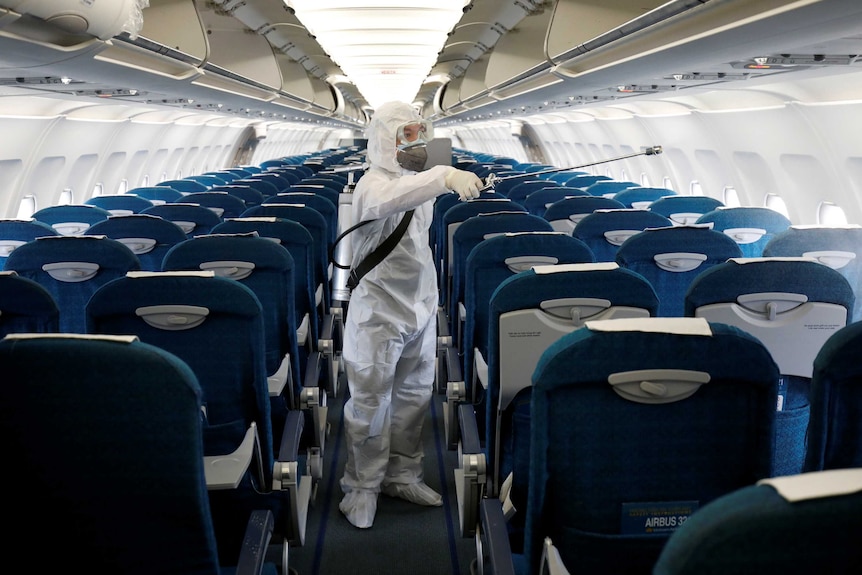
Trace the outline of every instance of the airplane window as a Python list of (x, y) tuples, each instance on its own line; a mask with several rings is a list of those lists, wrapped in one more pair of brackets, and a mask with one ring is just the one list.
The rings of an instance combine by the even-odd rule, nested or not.
[(697, 196), (704, 196), (703, 190), (701, 185), (698, 180), (693, 180), (690, 184), (690, 195)]
[(737, 192), (734, 186), (725, 186), (723, 190), (723, 202), (726, 206), (731, 207), (737, 207), (742, 206)]
[(845, 212), (841, 207), (831, 202), (824, 202), (819, 203), (817, 217), (818, 224), (828, 226), (842, 226), (847, 224), (848, 222)]
[(789, 218), (789, 215), (785, 201), (778, 195), (770, 193), (765, 196), (764, 205), (769, 208), (774, 210)]
[(142, 179), (141, 186), (142, 187), (148, 187), (149, 185), (149, 175), (147, 174), (145, 174)]
[(104, 187), (102, 183), (96, 183), (93, 190), (92, 197), (94, 197), (99, 196), (103, 194), (103, 189)]
[(125, 194), (128, 189), (128, 180), (124, 178), (120, 181), (117, 192), (119, 194)]
[(625, 169), (622, 169), (620, 175), (620, 181), (628, 181), (627, 172)]
[(17, 219), (29, 219), (36, 211), (36, 200), (34, 195), (25, 195), (20, 202), (17, 215)]
[(61, 192), (58, 201), (58, 205), (67, 205), (72, 204), (74, 199), (73, 192), (72, 188), (64, 188)]

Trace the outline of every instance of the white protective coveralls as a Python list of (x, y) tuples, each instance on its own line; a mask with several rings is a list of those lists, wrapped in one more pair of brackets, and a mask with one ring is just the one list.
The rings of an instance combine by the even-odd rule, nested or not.
[(362, 278), (351, 294), (344, 333), (343, 356), (350, 394), (344, 408), (347, 461), (341, 484), (345, 496), (339, 507), (355, 527), (366, 528), (373, 524), (379, 491), (423, 505), (441, 505), (441, 497), (423, 482), (422, 426), (434, 390), (436, 342), (437, 278), (428, 236), (435, 197), (455, 189), (464, 200), (477, 196), (482, 183), (476, 175), (450, 166), (436, 166), (418, 173), (403, 170), (396, 161), (396, 133), (398, 126), (421, 119), (407, 103), (391, 102), (378, 107), (366, 131), (368, 171), (359, 179), (352, 198), (354, 221), (377, 220), (354, 231), (352, 266), (356, 265), (394, 231), (406, 211), (415, 209), (413, 219), (395, 249)]

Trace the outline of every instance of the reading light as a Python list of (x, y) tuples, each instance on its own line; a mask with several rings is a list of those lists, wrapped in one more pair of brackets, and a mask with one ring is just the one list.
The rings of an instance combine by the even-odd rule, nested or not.
[(463, 16), (463, 9), (471, 0), (376, 0), (362, 3), (349, 0), (283, 0), (285, 4), (316, 39), (323, 49), (341, 69), (373, 108), (387, 101), (394, 100), (412, 103), (422, 84), (428, 75), (447, 39), (448, 34)]

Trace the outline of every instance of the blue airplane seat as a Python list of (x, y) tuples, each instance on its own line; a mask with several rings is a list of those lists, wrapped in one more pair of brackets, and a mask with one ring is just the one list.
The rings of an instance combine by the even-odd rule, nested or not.
[(59, 309), (52, 295), (40, 284), (30, 279), (19, 276), (15, 271), (0, 271), (0, 338), (11, 333), (48, 333), (59, 332)]
[(166, 180), (156, 184), (157, 187), (170, 187), (184, 194), (205, 191), (210, 187), (205, 184), (188, 178), (180, 178), (178, 179)]
[(840, 329), (829, 338), (815, 357), (810, 391), (811, 409), (807, 440), (807, 448), (804, 471), (862, 467), (862, 374), (862, 322), (855, 322)]
[(862, 320), (862, 226), (856, 225), (834, 227), (816, 226), (793, 226), (770, 239), (762, 251), (765, 257), (811, 257), (840, 272), (849, 282), (856, 296), (856, 302), (852, 316), (853, 323)]
[(701, 216), (694, 222), (698, 224), (710, 224), (714, 230), (722, 232), (735, 240), (740, 246), (744, 257), (758, 257), (762, 255), (765, 245), (776, 235), (788, 229), (791, 224), (790, 220), (782, 214), (769, 208), (763, 207), (744, 206), (742, 207), (720, 207)]
[(564, 185), (571, 187), (583, 188), (585, 189), (599, 181), (609, 180), (613, 179), (608, 176), (602, 175), (584, 174), (580, 174), (565, 180)]
[(176, 224), (164, 218), (150, 214), (137, 214), (118, 216), (112, 216), (107, 219), (92, 225), (87, 231), (86, 235), (102, 235), (120, 242), (130, 249), (140, 259), (141, 269), (147, 271), (161, 271), (163, 259), (168, 250), (175, 245), (187, 239), (185, 232)]
[(501, 179), (493, 183), (492, 190), (506, 197), (508, 197), (511, 190), (516, 186), (530, 182), (542, 182), (546, 187), (549, 181), (535, 176), (524, 175), (523, 177), (511, 177), (507, 179)]
[(222, 221), (227, 218), (239, 217), (247, 208), (246, 204), (240, 197), (224, 192), (209, 191), (190, 193), (185, 195), (177, 203), (200, 205), (213, 211)]
[(62, 235), (48, 224), (32, 219), (0, 219), (0, 270), (2, 270), (9, 255), (18, 247), (39, 237), (54, 236)]
[[(544, 179), (533, 179), (535, 180), (523, 181), (511, 187), (505, 195), (511, 200), (521, 205), (526, 207), (525, 202), (529, 195), (535, 191), (545, 188), (555, 186), (554, 183)], [(573, 187), (568, 185), (564, 187)]]
[(315, 251), (311, 234), (299, 222), (273, 217), (250, 217), (229, 219), (213, 228), (212, 234), (237, 234), (256, 233), (260, 236), (281, 246), (289, 252), (294, 262), (294, 300), (299, 328), (298, 343), (301, 348), (312, 348), (318, 340), (319, 331), (315, 300), (316, 283), (314, 273)]
[(576, 170), (567, 170), (549, 174), (547, 177), (548, 180), (558, 183), (560, 185), (565, 185), (565, 182), (575, 176), (583, 175), (587, 175), (587, 173), (582, 171)]
[(578, 222), (588, 214), (600, 209), (625, 209), (624, 205), (610, 198), (589, 196), (571, 196), (559, 200), (548, 206), (542, 216), (550, 222), (555, 230), (571, 235)]
[(210, 174), (200, 174), (188, 176), (184, 179), (195, 181), (205, 185), (209, 189), (215, 186), (226, 184), (228, 180), (223, 177)]
[(144, 210), (142, 214), (158, 216), (179, 226), (185, 233), (188, 239), (200, 235), (209, 234), (212, 228), (223, 220), (212, 210), (199, 204), (189, 203), (172, 202), (153, 206)]
[(779, 367), (781, 376), (776, 416), (777, 424), (774, 462), (776, 475), (796, 474), (802, 471), (806, 450), (806, 431), (809, 424), (811, 380), (815, 357), (829, 337), (846, 324), (853, 306), (854, 295), (846, 279), (838, 272), (813, 260), (797, 258), (753, 258), (749, 259), (734, 259), (716, 265), (698, 275), (691, 283), (685, 296), (685, 315), (705, 318), (709, 321), (734, 325), (758, 338), (770, 352)]
[[(42, 335), (25, 334), (20, 338), (9, 336), (0, 342), (0, 359), (4, 372), (4, 384), (0, 390), (0, 421), (6, 454), (15, 461), (17, 473), (2, 482), (7, 493), (25, 477), (28, 488), (39, 495), (5, 512), (17, 528), (7, 535), (7, 559), (17, 562), (33, 560), (32, 537), (44, 530), (46, 519), (61, 514), (65, 533), (50, 545), (68, 570), (135, 574), (168, 572), (216, 575), (235, 572), (238, 563), (252, 568), (251, 573), (273, 575), (279, 571), (274, 563), (266, 563), (266, 553), (273, 536), (273, 517), (267, 510), (255, 510), (237, 526), (237, 540), (220, 539), (209, 499), (208, 482), (216, 465), (202, 453), (203, 409), (201, 386), (189, 367), (175, 355), (130, 337)], [(231, 547), (239, 554), (231, 561), (219, 559)], [(58, 481), (57, 470), (62, 469), (64, 478)], [(236, 457), (251, 455), (250, 448)]]
[(639, 186), (621, 190), (614, 194), (613, 198), (622, 203), (628, 208), (641, 209), (647, 209), (654, 202), (665, 197), (675, 196), (676, 192), (668, 188), (658, 187), (647, 187)]
[(543, 164), (531, 163), (530, 165), (522, 166), (525, 172), (528, 173), (542, 172), (543, 171), (557, 169), (557, 166), (547, 164)]
[(333, 204), (331, 200), (322, 195), (310, 192), (303, 192), (289, 191), (272, 196), (266, 199), (264, 203), (270, 205), (289, 204), (302, 205), (310, 207), (321, 213), (324, 217), (327, 223), (328, 234), (327, 249), (331, 249), (338, 234), (338, 204)]
[(76, 205), (63, 205), (51, 206), (38, 210), (32, 215), (33, 219), (49, 225), (62, 235), (69, 236), (81, 235), (94, 223), (107, 219), (112, 214), (105, 209), (95, 206), (83, 204)]
[[(429, 242), (433, 250), (438, 267), (442, 257), (438, 255), (437, 251), (439, 247), (440, 235), (442, 232), (442, 223), (443, 217), (447, 210), (461, 202), (460, 198), (457, 193), (441, 194), (435, 199), (432, 217), (433, 221), (429, 231)], [(475, 199), (479, 200), (492, 199), (506, 199), (503, 195), (491, 190), (485, 190)]]
[(95, 196), (85, 201), (85, 205), (92, 205), (107, 210), (113, 215), (128, 215), (138, 213), (154, 204), (149, 200), (132, 193), (125, 194), (105, 195)]
[(322, 196), (329, 200), (336, 208), (339, 204), (339, 198), (342, 190), (337, 186), (332, 185), (312, 184), (301, 183), (291, 185), (287, 189), (279, 193), (290, 192), (302, 192), (311, 193)]
[(178, 200), (183, 196), (182, 192), (167, 186), (145, 186), (128, 190), (127, 194), (134, 195), (148, 200), (154, 205), (170, 202)]
[(574, 188), (560, 185), (541, 188), (530, 193), (522, 203), (529, 213), (542, 217), (549, 206), (555, 202), (570, 197), (585, 197), (590, 195), (580, 188)]
[(454, 336), (455, 344), (461, 346), (460, 334), (463, 328), (463, 312), (465, 288), (466, 262), (473, 248), (486, 239), (506, 233), (525, 232), (553, 232), (550, 223), (538, 216), (522, 212), (512, 212), (510, 213), (480, 213), (463, 221), (454, 232), (451, 241), (452, 250), (451, 271), (452, 290), (448, 293), (447, 312), (450, 322), (450, 331)]
[[(293, 412), (286, 423), (284, 436), (274, 437), (265, 358), (265, 337), (262, 305), (251, 289), (237, 281), (215, 276), (214, 271), (176, 272), (136, 272), (113, 280), (98, 290), (86, 305), (87, 334), (134, 335), (144, 342), (174, 354), (187, 364), (196, 377), (202, 389), (203, 445), (204, 456), (224, 458), (249, 438), (250, 428), (256, 436), (258, 462), (251, 467), (256, 472), (208, 493), (219, 540), (236, 541), (236, 529), (244, 524), (251, 509), (268, 509), (275, 515), (275, 535), (287, 541), (299, 543), (304, 539), (305, 514), (311, 478), (301, 473), (280, 479), (280, 452), (290, 442), (290, 452), (297, 454), (302, 418), (300, 412)], [(231, 548), (230, 557), (239, 551)]]
[(599, 180), (583, 188), (593, 196), (600, 196), (613, 198), (614, 195), (619, 192), (631, 188), (637, 188), (642, 186), (636, 182), (621, 180)]
[(264, 179), (255, 179), (250, 176), (244, 178), (232, 181), (232, 185), (240, 185), (250, 187), (260, 193), (264, 198), (279, 193), (280, 189), (277, 185)]
[(305, 178), (298, 182), (298, 185), (320, 185), (332, 189), (341, 193), (348, 182), (346, 176), (339, 174), (331, 174), (317, 173), (313, 178)]
[(729, 237), (706, 227), (694, 226), (675, 226), (649, 229), (631, 237), (620, 246), (615, 261), (621, 266), (641, 274), (653, 285), (660, 299), (659, 317), (681, 317), (685, 315), (685, 297), (690, 285), (699, 274), (732, 258), (738, 258), (742, 255), (738, 245)]
[(438, 289), (440, 293), (440, 304), (445, 310), (449, 300), (449, 295), (451, 288), (454, 256), (452, 239), (459, 226), (469, 218), (484, 213), (509, 212), (526, 213), (525, 208), (519, 204), (508, 199), (489, 198), (491, 199), (476, 199), (465, 202), (458, 202), (450, 208), (444, 212), (438, 227), (436, 248), (434, 252), (439, 262)]
[[(499, 494), (505, 479), (517, 464), (527, 459), (515, 460), (514, 444), (529, 437), (529, 404), (531, 376), (544, 351), (562, 336), (584, 326), (586, 321), (656, 316), (658, 308), (658, 298), (650, 284), (642, 277), (613, 263), (600, 263), (542, 266), (519, 273), (503, 281), (494, 292), (489, 305), (487, 383), (486, 399), (482, 407), (485, 412), (485, 439), (488, 466), (491, 473), (490, 489), (493, 494)], [(526, 476), (518, 477), (519, 485), (526, 485)]]
[(671, 222), (663, 216), (644, 210), (626, 208), (622, 209), (596, 209), (582, 218), (575, 226), (572, 232), (573, 236), (585, 242), (592, 249), (597, 261), (615, 261), (617, 251), (624, 242), (634, 235), (648, 228), (655, 228), (671, 226)]
[(225, 184), (229, 184), (233, 181), (240, 178), (251, 174), (243, 170), (236, 171), (236, 170), (225, 169), (223, 170), (217, 170), (206, 172), (203, 175), (213, 176), (224, 180)]
[(276, 188), (275, 194), (284, 191), (290, 186), (296, 183), (298, 183), (301, 177), (297, 174), (292, 172), (286, 172), (278, 173), (271, 171), (266, 171), (248, 177), (246, 179), (254, 181), (263, 181)]
[[(713, 500), (769, 476), (778, 370), (767, 350), (755, 338), (733, 326), (710, 323), (700, 318), (634, 318), (587, 322), (583, 328), (559, 337), (542, 355), (532, 375), (532, 396), (529, 404), (530, 436), (516, 438), (513, 480), (527, 481), (526, 494), (514, 517), (523, 513), (523, 548), (511, 548), (509, 568), (522, 567), (518, 572), (538, 574), (545, 541), (551, 539), (568, 571), (582, 575), (649, 573), (673, 530)], [(484, 521), (481, 545), (511, 545), (498, 522)], [(486, 497), (482, 502), (486, 518), (501, 517), (501, 501)], [(524, 458), (521, 449), (529, 444), (529, 459)], [(492, 565), (494, 573), (508, 572)], [(513, 482), (512, 496), (520, 495)]]
[(248, 209), (242, 214), (242, 218), (251, 217), (275, 217), (295, 221), (305, 227), (313, 238), (314, 256), (314, 277), (316, 281), (315, 302), (319, 310), (319, 318), (329, 312), (331, 306), (330, 281), (330, 266), (328, 249), (330, 233), (328, 225), (325, 218), (320, 212), (309, 206), (293, 204), (271, 204), (265, 203)]
[(766, 573), (780, 573), (784, 575), (803, 575), (825, 571), (838, 575), (851, 575), (858, 572), (862, 557), (858, 543), (862, 527), (862, 468), (814, 472), (762, 480), (753, 485), (741, 488), (714, 500), (702, 508), (680, 527), (668, 540), (653, 569), (653, 575), (760, 575)]
[(245, 182), (238, 182), (236, 180), (224, 185), (214, 187), (209, 191), (214, 192), (223, 192), (237, 197), (242, 200), (246, 208), (263, 203), (264, 199), (264, 195), (257, 189), (251, 185)]
[[(285, 249), (253, 232), (246, 234), (224, 234), (203, 236), (185, 241), (172, 248), (164, 258), (164, 271), (213, 271), (217, 276), (234, 280), (248, 287), (257, 297), (263, 309), (265, 363), (273, 423), (273, 435), (279, 438), (290, 410), (299, 410), (303, 403), (308, 404), (310, 395), (317, 393), (317, 377), (309, 389), (305, 389), (303, 377), (306, 371), (308, 357), (301, 359), (297, 335), (299, 326), (293, 297), (296, 271), (292, 255)], [(322, 420), (325, 424), (325, 398), (321, 407), (319, 400), (314, 402), (323, 414)], [(311, 435), (317, 447), (322, 436)], [(313, 413), (315, 419), (321, 419), (320, 413)]]
[[(583, 242), (565, 234), (546, 230), (542, 231), (508, 232), (492, 236), (479, 242), (469, 253), (464, 268), (464, 292), (463, 301), (458, 310), (458, 328), (457, 345), (445, 348), (447, 369), (450, 363), (449, 354), (456, 355), (461, 368), (454, 373), (447, 373), (447, 444), (453, 449), (457, 441), (457, 405), (465, 401), (477, 405), (481, 404), (487, 384), (487, 364), (489, 353), (489, 338), (488, 331), (489, 311), (488, 304), (494, 291), (506, 278), (535, 266), (593, 262), (593, 254)], [(480, 410), (477, 417), (484, 421), (484, 412)]]
[(648, 210), (663, 215), (671, 220), (674, 225), (688, 225), (693, 224), (704, 214), (719, 208), (725, 205), (719, 200), (705, 196), (672, 195), (661, 198), (648, 205)]
[(86, 329), (85, 306), (90, 298), (101, 286), (131, 271), (140, 271), (140, 260), (121, 242), (102, 236), (57, 236), (39, 238), (17, 248), (7, 259), (6, 269), (15, 271), (21, 276), (39, 283), (52, 295), (60, 311), (59, 331), (66, 333), (84, 333)]

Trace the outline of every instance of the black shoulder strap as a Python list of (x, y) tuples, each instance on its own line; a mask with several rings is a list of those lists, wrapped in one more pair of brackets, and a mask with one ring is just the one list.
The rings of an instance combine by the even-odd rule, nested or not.
[(405, 213), (397, 227), (390, 236), (385, 239), (377, 248), (362, 260), (356, 267), (351, 270), (347, 283), (348, 289), (352, 291), (358, 284), (361, 278), (383, 260), (394, 248), (400, 240), (407, 228), (415, 210), (411, 209)]

